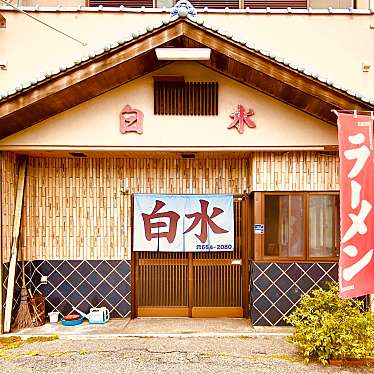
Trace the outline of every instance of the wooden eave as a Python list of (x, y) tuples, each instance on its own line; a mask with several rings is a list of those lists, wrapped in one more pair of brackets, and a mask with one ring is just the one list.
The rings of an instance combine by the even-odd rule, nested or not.
[(322, 120), (332, 124), (336, 124), (336, 117), (330, 110), (335, 109), (374, 110), (373, 106), (287, 66), (237, 43), (226, 37), (186, 19), (181, 18), (156, 30), (152, 31), (102, 55), (95, 57), (15, 94), (0, 104), (0, 139), (22, 130), (137, 78), (156, 70), (168, 63), (157, 60), (154, 49), (161, 46), (205, 46), (212, 49), (211, 59), (202, 64), (241, 83), (260, 91)]
[(1, 13), (0, 16), (0, 28), (6, 28), (6, 19)]

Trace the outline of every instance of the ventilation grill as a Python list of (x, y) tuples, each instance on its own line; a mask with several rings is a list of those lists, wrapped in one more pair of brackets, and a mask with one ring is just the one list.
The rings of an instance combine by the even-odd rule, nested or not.
[(268, 7), (272, 9), (284, 9), (290, 7), (288, 8), (299, 9), (305, 9), (308, 7), (307, 4), (307, 0), (244, 0), (244, 8), (248, 7), (254, 9), (265, 9)]
[(159, 115), (218, 115), (218, 82), (162, 82), (154, 81), (154, 114)]

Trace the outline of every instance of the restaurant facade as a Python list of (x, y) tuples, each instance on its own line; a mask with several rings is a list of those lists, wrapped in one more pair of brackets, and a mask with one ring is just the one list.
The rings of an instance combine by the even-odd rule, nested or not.
[[(370, 62), (374, 54), (366, 48), (373, 16), (365, 10), (314, 11), (284, 12), (200, 12), (184, 0), (167, 12), (89, 9), (27, 10), (60, 27), (70, 25), (76, 36), (83, 35), (95, 49), (79, 48), (64, 38), (54, 56), (50, 56), (51, 43), (57, 35), (38, 30), (30, 20), (21, 29), (24, 34), (29, 29), (35, 33), (31, 46), (15, 51), (14, 42), (23, 40), (19, 33), (23, 15), (7, 8), (0, 8), (7, 25), (0, 34), (8, 58), (0, 104), (2, 303), (6, 301), (20, 166), (26, 163), (26, 171), (14, 293), (13, 314), (17, 311), (22, 280), (21, 259), (25, 261), (27, 287), (45, 296), (46, 312), (57, 311), (64, 315), (76, 308), (86, 313), (90, 307), (107, 306), (113, 318), (148, 316), (207, 317), (248, 317), (254, 325), (281, 325), (304, 293), (337, 278), (337, 262), (339, 254), (339, 158), (335, 110), (372, 111), (373, 107)], [(201, 213), (187, 212), (188, 224), (203, 245), (197, 250), (141, 250), (133, 239), (137, 227), (135, 200), (143, 196), (154, 196), (155, 204), (166, 196), (177, 197), (196, 196), (201, 205)], [(203, 238), (203, 217), (207, 234), (219, 233), (219, 208), (204, 208), (202, 201), (210, 202), (213, 196), (232, 197), (232, 241), (219, 251), (210, 250)], [(338, 29), (349, 28), (356, 37), (346, 41), (358, 53), (340, 51), (339, 45), (346, 37)], [(169, 214), (169, 221), (151, 227), (159, 229), (173, 222), (167, 206), (160, 204), (142, 214)], [(315, 30), (325, 33), (333, 24), (334, 29), (326, 42)], [(184, 53), (188, 54), (163, 58), (161, 53)], [(102, 31), (94, 39), (91, 28), (96, 26)], [(301, 29), (298, 36), (293, 35), (295, 24)], [(328, 79), (315, 72), (319, 67)]]

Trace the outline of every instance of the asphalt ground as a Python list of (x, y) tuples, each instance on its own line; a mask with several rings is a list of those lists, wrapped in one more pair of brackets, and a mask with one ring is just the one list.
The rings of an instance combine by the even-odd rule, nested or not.
[(77, 373), (81, 374), (112, 373), (184, 373), (270, 373), (274, 374), (293, 373), (373, 373), (374, 369), (366, 368), (358, 368), (324, 367), (316, 363), (306, 365), (298, 356), (296, 347), (289, 343), (284, 337), (274, 336), (260, 336), (256, 337), (200, 337), (162, 338), (131, 338), (76, 340), (57, 340), (45, 342), (26, 343), (17, 348), (9, 349), (0, 349), (0, 373), (20, 373), (24, 374), (33, 373)]

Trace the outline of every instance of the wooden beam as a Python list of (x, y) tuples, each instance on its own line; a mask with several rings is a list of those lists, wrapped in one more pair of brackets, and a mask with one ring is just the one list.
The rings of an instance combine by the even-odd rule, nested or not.
[(249, 259), (250, 245), (249, 236), (252, 232), (252, 224), (248, 216), (251, 214), (249, 195), (244, 195), (241, 203), (242, 235), (242, 295), (243, 317), (248, 319), (249, 315), (249, 287), (250, 283), (249, 278)]
[(153, 71), (170, 63), (166, 61), (158, 61), (154, 51), (156, 47), (162, 45), (179, 36), (182, 29), (176, 24), (169, 30), (159, 30), (144, 37), (139, 38), (123, 48), (79, 66), (73, 70), (59, 75), (29, 90), (11, 98), (0, 105), (0, 139), (28, 127), (54, 115), (106, 92), (110, 90)]
[(138, 276), (138, 269), (137, 262), (139, 259), (138, 253), (133, 251), (134, 241), (134, 196), (132, 193), (131, 198), (131, 208), (130, 206), (131, 212), (130, 220), (131, 234), (131, 246), (130, 250), (131, 260), (131, 319), (138, 317), (138, 296), (137, 294), (139, 281)]
[(20, 164), (18, 178), (16, 201), (15, 208), (12, 239), (11, 258), (9, 266), (6, 300), (5, 312), (4, 319), (4, 332), (10, 332), (13, 303), (14, 290), (16, 270), (17, 261), (18, 253), (18, 241), (19, 237), (22, 212), (23, 201), (25, 181), (26, 172), (27, 158), (23, 158)]
[[(212, 54), (212, 59), (208, 62), (201, 62), (201, 64), (215, 71), (239, 82), (247, 86), (255, 89), (265, 94), (316, 117), (322, 120), (330, 123), (336, 125), (336, 116), (330, 111), (335, 107), (318, 98), (314, 97), (291, 86), (285, 84), (261, 72), (248, 68), (237, 62), (234, 62), (224, 56), (220, 59), (216, 54)], [(227, 64), (222, 62), (227, 58)]]
[(164, 82), (181, 83), (185, 83), (185, 80), (183, 75), (174, 75), (168, 74), (170, 75), (154, 75), (153, 78), (154, 82)]
[(0, 16), (0, 28), (6, 28), (6, 19), (1, 13)]
[(49, 96), (43, 97), (27, 106), (22, 106), (5, 116), (0, 119), (0, 139), (29, 127), (48, 118), (89, 100), (123, 84), (152, 72), (163, 66), (167, 65), (169, 62), (158, 63), (153, 59), (151, 55), (145, 54), (125, 63), (120, 67), (110, 72), (107, 71), (87, 79), (83, 82), (79, 82), (61, 90)]
[(227, 318), (242, 318), (244, 314), (243, 308), (241, 307), (193, 307), (192, 310), (192, 317), (197, 318), (218, 318), (222, 317)]
[(0, 336), (4, 331), (4, 304), (3, 300), (4, 296), (3, 291), (4, 290), (3, 283), (3, 187), (3, 177), (4, 179), (3, 170), (3, 152), (0, 152)]

